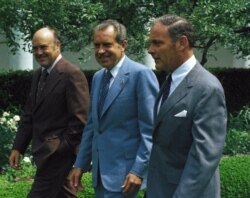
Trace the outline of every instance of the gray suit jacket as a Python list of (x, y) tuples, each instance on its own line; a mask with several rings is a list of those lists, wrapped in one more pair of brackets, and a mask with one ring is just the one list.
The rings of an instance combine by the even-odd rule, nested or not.
[(226, 132), (227, 114), (226, 110), (224, 92), (220, 83), (212, 74), (206, 71), (198, 62), (163, 105), (157, 115), (157, 108), (161, 93), (160, 91), (155, 107), (155, 114), (153, 140), (153, 146), (150, 160), (148, 181), (147, 190), (147, 198), (216, 198), (220, 197), (220, 185), (218, 165), (222, 153)]

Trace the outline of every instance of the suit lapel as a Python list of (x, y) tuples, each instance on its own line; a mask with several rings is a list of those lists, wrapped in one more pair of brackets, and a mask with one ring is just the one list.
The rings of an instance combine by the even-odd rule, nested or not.
[(41, 68), (37, 70), (36, 70), (34, 74), (33, 81), (31, 89), (32, 107), (33, 105), (33, 108), (36, 104), (36, 96), (38, 85), (39, 80), (41, 72)]
[(162, 97), (163, 89), (166, 85), (167, 81), (165, 80), (161, 87), (159, 92), (156, 98), (156, 101), (154, 107), (154, 118), (156, 118), (158, 113), (159, 107), (160, 103), (159, 105), (160, 101), (161, 97)]
[[(174, 91), (167, 99), (164, 104), (160, 107), (158, 114), (158, 116), (156, 112), (155, 122), (154, 127), (156, 128), (159, 123), (166, 114), (181, 100), (188, 94), (189, 90), (194, 84), (194, 82), (197, 77), (196, 78), (198, 66), (196, 63), (196, 65), (190, 72), (177, 87)], [(160, 94), (159, 93), (158, 98), (160, 98)], [(157, 108), (156, 106), (155, 109)]]
[(100, 72), (96, 73), (96, 75), (93, 82), (92, 83), (92, 99), (91, 97), (92, 102), (91, 103), (93, 116), (92, 117), (94, 118), (98, 118), (98, 108), (99, 96), (101, 87), (102, 79), (104, 75), (105, 71), (105, 69), (101, 69), (103, 70), (100, 70)]
[(40, 98), (37, 102), (35, 106), (34, 112), (35, 111), (36, 111), (38, 107), (39, 107), (42, 102), (46, 97), (54, 88), (61, 80), (61, 78), (60, 76), (62, 72), (61, 73), (59, 69), (58, 69), (60, 66), (60, 62), (64, 60), (61, 59), (55, 66), (52, 70), (47, 78), (46, 84), (43, 90)]

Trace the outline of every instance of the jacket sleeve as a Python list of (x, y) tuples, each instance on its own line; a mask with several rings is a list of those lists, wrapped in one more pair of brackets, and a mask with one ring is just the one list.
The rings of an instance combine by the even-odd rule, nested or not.
[(208, 86), (204, 88), (199, 100), (194, 110), (194, 114), (192, 132), (193, 140), (183, 172), (179, 184), (173, 197), (175, 198), (179, 198), (187, 196), (194, 197), (200, 197), (203, 193), (206, 187), (211, 179), (214, 175), (218, 166), (223, 149), (224, 142), (226, 134), (227, 113), (226, 110), (224, 94), (221, 86), (214, 87)]
[(21, 120), (13, 145), (12, 149), (18, 150), (21, 154), (24, 154), (32, 138), (32, 120), (31, 99), (31, 94), (29, 94), (24, 110)]
[(139, 72), (138, 77), (138, 81), (136, 89), (137, 94), (137, 98), (138, 106), (137, 104), (138, 118), (138, 123), (141, 140), (137, 153), (136, 157), (135, 162), (130, 172), (142, 178), (145, 178), (148, 168), (149, 159), (152, 145), (153, 120), (153, 109), (156, 97), (158, 93), (159, 85), (155, 75), (150, 69), (146, 69)]
[(63, 138), (70, 147), (74, 148), (80, 144), (80, 140), (82, 135), (82, 132), (87, 120), (88, 111), (89, 103), (89, 93), (88, 84), (85, 76), (82, 72), (81, 70), (76, 70), (72, 72), (69, 75), (68, 83), (66, 87), (66, 97), (67, 105), (69, 116), (68, 127), (66, 132), (64, 133)]

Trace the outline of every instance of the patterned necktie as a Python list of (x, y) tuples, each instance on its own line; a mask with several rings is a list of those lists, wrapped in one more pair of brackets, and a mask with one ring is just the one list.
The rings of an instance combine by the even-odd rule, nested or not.
[(41, 74), (38, 85), (37, 90), (36, 98), (36, 102), (38, 101), (41, 96), (41, 95), (46, 83), (47, 77), (49, 75), (47, 71), (47, 69), (44, 69)]
[(104, 75), (103, 79), (102, 80), (102, 87), (100, 91), (99, 99), (98, 108), (98, 114), (100, 118), (101, 114), (105, 100), (109, 89), (110, 84), (110, 80), (112, 77), (112, 75), (110, 71), (108, 70)]
[(164, 86), (163, 89), (162, 94), (162, 96), (161, 107), (167, 98), (168, 98), (170, 90), (172, 78), (171, 75), (171, 73), (166, 80), (167, 81)]

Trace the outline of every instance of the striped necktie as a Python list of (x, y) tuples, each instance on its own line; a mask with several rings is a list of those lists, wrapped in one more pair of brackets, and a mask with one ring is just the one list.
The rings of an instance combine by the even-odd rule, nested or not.
[(162, 96), (161, 107), (165, 101), (168, 97), (170, 92), (171, 82), (172, 80), (171, 73), (166, 80), (166, 84), (165, 82), (162, 93)]
[(47, 69), (43, 69), (43, 70), (40, 77), (37, 89), (36, 99), (36, 103), (38, 101), (42, 94), (42, 92), (44, 89), (48, 75), (49, 75), (47, 71)]
[(104, 75), (103, 80), (102, 78), (102, 83), (99, 97), (98, 110), (98, 114), (100, 118), (101, 114), (105, 100), (109, 89), (110, 83), (110, 79), (111, 81), (112, 76), (111, 72), (108, 70)]

